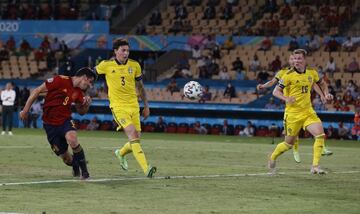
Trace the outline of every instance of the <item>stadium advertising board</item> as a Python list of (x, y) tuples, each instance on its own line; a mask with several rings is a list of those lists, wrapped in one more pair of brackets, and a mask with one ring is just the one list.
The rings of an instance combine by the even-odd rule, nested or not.
[(0, 33), (9, 33), (13, 34), (24, 33), (98, 33), (96, 34), (103, 33), (109, 33), (109, 25), (107, 21), (73, 21), (75, 20), (67, 21), (24, 21), (10, 20), (12, 21), (4, 20), (0, 20)]

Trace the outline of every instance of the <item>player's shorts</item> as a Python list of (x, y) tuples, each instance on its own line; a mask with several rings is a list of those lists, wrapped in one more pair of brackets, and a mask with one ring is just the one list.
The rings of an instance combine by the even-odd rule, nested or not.
[(68, 149), (68, 144), (66, 140), (65, 136), (68, 131), (76, 130), (75, 125), (73, 121), (69, 119), (65, 121), (62, 125), (54, 126), (56, 125), (43, 124), (43, 126), (46, 132), (48, 141), (51, 146), (51, 147), (55, 154), (59, 156), (60, 155), (65, 153)]
[(125, 128), (130, 125), (133, 124), (135, 127), (136, 131), (140, 132), (141, 131), (140, 114), (140, 109), (138, 108), (129, 108), (113, 107), (111, 109), (114, 119), (119, 126), (120, 127)]
[(285, 113), (284, 116), (284, 125), (285, 135), (290, 136), (298, 136), (299, 132), (301, 128), (305, 130), (307, 126), (308, 126), (315, 123), (321, 123), (320, 119), (315, 112), (315, 111), (304, 114), (294, 113)]

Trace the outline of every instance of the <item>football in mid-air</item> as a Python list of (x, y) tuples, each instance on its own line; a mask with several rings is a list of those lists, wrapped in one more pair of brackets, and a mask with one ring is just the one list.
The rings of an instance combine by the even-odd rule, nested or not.
[(183, 91), (184, 92), (184, 96), (190, 99), (197, 99), (201, 98), (203, 92), (202, 87), (198, 82), (194, 81), (189, 81), (189, 82), (185, 84)]

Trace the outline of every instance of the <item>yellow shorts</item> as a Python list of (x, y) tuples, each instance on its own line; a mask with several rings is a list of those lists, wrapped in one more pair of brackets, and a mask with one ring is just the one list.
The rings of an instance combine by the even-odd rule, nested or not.
[(136, 131), (141, 131), (140, 115), (140, 111), (139, 108), (129, 108), (113, 107), (115, 108), (111, 108), (111, 109), (114, 119), (119, 126), (118, 130), (121, 128), (119, 127), (125, 128), (130, 125), (133, 124), (135, 127)]
[(310, 112), (305, 114), (293, 113), (285, 113), (284, 116), (284, 125), (285, 135), (288, 136), (298, 136), (300, 129), (302, 128), (305, 130), (307, 126), (308, 126), (315, 123), (321, 123), (320, 119), (315, 112)]

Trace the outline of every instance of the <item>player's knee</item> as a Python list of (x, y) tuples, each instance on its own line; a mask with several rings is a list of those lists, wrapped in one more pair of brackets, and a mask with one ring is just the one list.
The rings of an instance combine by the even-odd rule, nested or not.
[(131, 129), (130, 129), (126, 131), (127, 135), (130, 140), (133, 139), (138, 139), (140, 136), (138, 132), (135, 128)]
[(317, 135), (314, 137), (317, 139), (324, 139), (325, 137), (325, 133), (322, 133)]
[(78, 146), (77, 137), (76, 133), (74, 132), (68, 132), (65, 137), (66, 137), (66, 139), (71, 148), (74, 148)]

